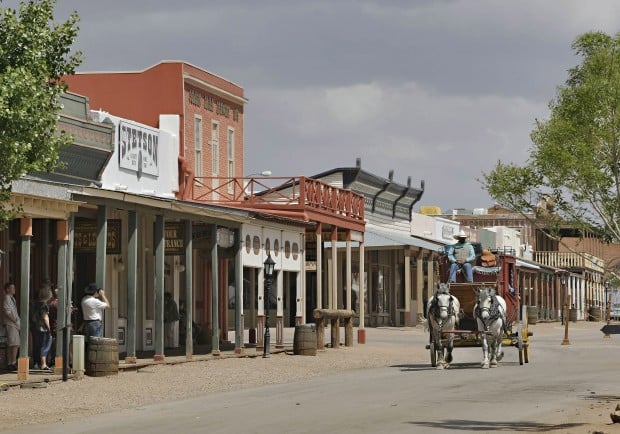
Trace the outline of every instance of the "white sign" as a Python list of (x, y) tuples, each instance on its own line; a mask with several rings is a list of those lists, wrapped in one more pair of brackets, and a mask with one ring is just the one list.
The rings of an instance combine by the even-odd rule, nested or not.
[(118, 144), (119, 167), (137, 172), (139, 175), (146, 174), (155, 176), (159, 176), (159, 130), (137, 125), (126, 121), (120, 121), (118, 128), (119, 133)]

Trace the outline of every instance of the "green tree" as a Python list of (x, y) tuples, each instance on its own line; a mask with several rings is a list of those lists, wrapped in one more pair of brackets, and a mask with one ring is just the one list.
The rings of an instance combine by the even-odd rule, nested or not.
[(65, 23), (55, 23), (53, 14), (56, 0), (32, 0), (21, 2), (18, 9), (0, 8), (0, 156), (0, 203), (5, 204), (0, 212), (0, 227), (4, 227), (12, 216), (13, 209), (7, 205), (11, 191), (11, 183), (28, 173), (53, 170), (58, 164), (59, 148), (71, 142), (71, 136), (56, 132), (56, 124), (60, 110), (59, 95), (66, 90), (66, 85), (61, 81), (61, 77), (73, 74), (83, 58), (80, 52), (71, 53), (71, 47), (77, 36), (79, 16), (74, 12)]
[[(500, 161), (491, 172), (483, 174), (482, 185), (501, 206), (522, 213), (539, 221), (553, 234), (553, 228), (570, 225), (577, 229), (594, 233), (607, 241), (620, 242), (620, 33), (613, 36), (600, 32), (591, 32), (579, 36), (571, 47), (581, 59), (581, 64), (569, 70), (567, 80), (563, 86), (558, 86), (556, 96), (549, 104), (550, 118), (543, 121), (537, 120), (531, 135), (533, 145), (527, 163), (521, 166), (513, 163), (504, 164)], [(543, 201), (553, 207), (541, 207)]]

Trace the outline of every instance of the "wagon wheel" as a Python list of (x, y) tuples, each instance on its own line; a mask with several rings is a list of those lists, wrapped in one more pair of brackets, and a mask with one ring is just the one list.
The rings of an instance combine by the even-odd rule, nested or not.
[(434, 342), (430, 342), (429, 348), (430, 348), (431, 367), (436, 367), (437, 365), (437, 356)]
[(519, 357), (519, 364), (522, 365), (524, 364), (524, 357), (525, 359), (524, 352), (524, 345), (522, 337), (522, 331), (518, 329), (517, 336), (517, 340), (518, 338), (517, 345)]
[(524, 357), (525, 363), (529, 363), (529, 345), (526, 341), (526, 343), (524, 343)]

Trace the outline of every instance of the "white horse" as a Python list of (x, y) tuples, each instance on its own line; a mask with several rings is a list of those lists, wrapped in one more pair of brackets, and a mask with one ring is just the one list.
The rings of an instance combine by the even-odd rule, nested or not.
[(502, 342), (507, 323), (506, 316), (506, 303), (504, 299), (496, 293), (496, 288), (482, 287), (477, 290), (476, 299), (476, 303), (474, 307), (474, 317), (477, 322), (479, 332), (481, 332), (481, 336), (483, 355), (482, 368), (496, 367), (498, 363), (503, 357)]
[(447, 353), (444, 359), (444, 348), (442, 342), (442, 333), (447, 330), (454, 330), (458, 324), (460, 311), (460, 302), (456, 297), (450, 294), (448, 285), (444, 284), (440, 284), (438, 289), (432, 297), (430, 297), (427, 303), (427, 317), (430, 336), (431, 351), (436, 353), (431, 354), (432, 360), (437, 360), (436, 369), (446, 369), (453, 360), (452, 355), (454, 334), (447, 332)]

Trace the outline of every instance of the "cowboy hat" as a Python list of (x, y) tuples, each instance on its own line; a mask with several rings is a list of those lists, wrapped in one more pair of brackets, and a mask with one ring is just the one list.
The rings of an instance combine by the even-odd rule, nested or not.
[(465, 238), (467, 238), (468, 237), (466, 233), (461, 229), (457, 234), (453, 236), (454, 239)]

